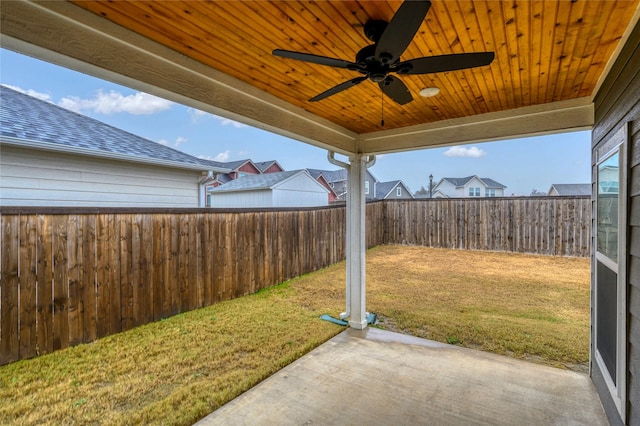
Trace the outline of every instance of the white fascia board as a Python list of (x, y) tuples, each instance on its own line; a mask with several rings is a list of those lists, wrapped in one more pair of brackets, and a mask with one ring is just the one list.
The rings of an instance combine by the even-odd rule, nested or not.
[(84, 156), (143, 164), (204, 172), (223, 173), (230, 173), (230, 169), (208, 166), (204, 164), (192, 164), (174, 161), (143, 157), (84, 148), (39, 141), (34, 141), (10, 137), (0, 136), (0, 144), (21, 148), (28, 148), (61, 153), (80, 155)]
[(51, 2), (1, 1), (0, 8), (2, 47), (123, 85), (251, 126), (346, 155), (354, 153), (357, 134), (347, 129), (293, 105), (237, 79), (214, 69), (68, 2)]
[(594, 105), (589, 96), (575, 99), (525, 107), (504, 111), (494, 112), (467, 117), (439, 121), (432, 123), (364, 134), (358, 137), (358, 149), (365, 155), (396, 152), (473, 143), (485, 142), (591, 129), (595, 121)]

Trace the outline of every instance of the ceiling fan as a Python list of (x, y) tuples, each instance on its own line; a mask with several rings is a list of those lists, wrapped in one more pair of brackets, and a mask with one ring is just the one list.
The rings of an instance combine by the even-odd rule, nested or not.
[(494, 52), (465, 53), (416, 58), (401, 62), (400, 57), (413, 39), (431, 6), (431, 1), (404, 1), (388, 23), (382, 20), (369, 20), (364, 27), (364, 33), (374, 44), (365, 47), (356, 54), (355, 62), (299, 52), (277, 49), (271, 53), (276, 56), (359, 72), (361, 76), (339, 84), (309, 99), (312, 102), (319, 101), (359, 84), (367, 79), (379, 84), (383, 93), (402, 106), (414, 100), (405, 84), (391, 73), (411, 75), (425, 74), (457, 70), (487, 65), (494, 59)]

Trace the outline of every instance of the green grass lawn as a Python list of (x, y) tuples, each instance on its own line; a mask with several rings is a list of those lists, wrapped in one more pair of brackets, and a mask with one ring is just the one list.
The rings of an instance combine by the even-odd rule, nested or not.
[[(37, 358), (0, 367), (0, 424), (191, 424), (341, 331), (342, 327), (318, 319), (323, 312), (336, 316), (344, 309), (345, 264), (341, 263), (252, 295), (173, 317), (119, 334)], [(378, 327), (545, 363), (553, 366), (580, 369), (588, 362), (589, 326), (589, 260), (413, 247), (385, 246), (369, 250), (367, 266), (367, 309), (380, 315)]]

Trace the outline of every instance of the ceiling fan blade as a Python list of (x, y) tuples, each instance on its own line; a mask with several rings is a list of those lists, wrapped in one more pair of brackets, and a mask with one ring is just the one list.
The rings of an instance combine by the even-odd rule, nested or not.
[(341, 68), (353, 70), (359, 70), (363, 68), (355, 63), (343, 60), (305, 53), (285, 50), (277, 49), (271, 53), (275, 56), (318, 64), (337, 68)]
[(431, 4), (430, 1), (412, 1), (408, 0), (403, 2), (392, 18), (379, 40), (376, 46), (375, 57), (383, 63), (386, 64), (392, 63), (399, 59), (414, 37), (425, 18)]
[(357, 77), (353, 79), (345, 82), (344, 82), (317, 95), (308, 101), (313, 102), (319, 101), (333, 95), (350, 88), (358, 84), (367, 79), (367, 77)]
[(424, 74), (451, 71), (487, 65), (493, 61), (495, 55), (494, 52), (479, 52), (475, 53), (453, 54), (418, 58), (399, 63), (391, 68), (400, 74)]
[(405, 84), (399, 79), (392, 76), (387, 76), (384, 81), (379, 82), (379, 86), (380, 86), (384, 94), (388, 96), (397, 103), (401, 105), (407, 104), (413, 100), (412, 96)]

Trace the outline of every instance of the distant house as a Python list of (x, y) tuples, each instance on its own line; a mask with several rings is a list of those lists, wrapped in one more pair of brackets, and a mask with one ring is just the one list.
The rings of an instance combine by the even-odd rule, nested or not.
[(322, 173), (322, 170), (312, 169), (306, 169), (308, 173), (329, 191), (328, 195), (328, 199), (329, 203), (337, 201), (338, 196), (331, 185), (326, 179)]
[(548, 192), (548, 196), (590, 196), (592, 191), (592, 185), (587, 183), (585, 184), (552, 184)]
[(375, 197), (377, 200), (394, 199), (414, 199), (415, 197), (411, 193), (404, 183), (400, 179), (395, 181), (385, 182), (379, 182), (375, 184), (376, 192)]
[(256, 167), (260, 170), (261, 173), (271, 173), (280, 172), (284, 171), (284, 167), (283, 169), (280, 164), (275, 160), (269, 160), (271, 161), (257, 162), (255, 163)]
[(229, 169), (208, 164), (197, 158), (98, 121), (0, 85), (0, 206), (88, 206), (111, 207), (199, 207), (205, 204), (204, 181), (209, 174), (228, 173)]
[(262, 173), (259, 167), (249, 159), (227, 162), (221, 162), (209, 160), (200, 160), (213, 167), (225, 168), (230, 171), (227, 173), (221, 173), (215, 174), (206, 181), (205, 183), (207, 190), (224, 184), (243, 176)]
[(249, 159), (227, 162), (221, 162), (209, 160), (201, 160), (212, 166), (230, 169), (229, 173), (216, 174), (209, 178), (205, 183), (207, 190), (224, 184), (243, 176), (257, 174), (280, 172), (285, 171), (276, 160), (272, 160), (263, 162), (254, 162)]
[[(365, 177), (365, 185), (364, 190), (366, 201), (373, 201), (379, 199), (395, 198), (406, 199), (413, 199), (414, 197), (404, 183), (400, 181), (380, 182), (367, 170)], [(331, 189), (336, 193), (336, 197), (335, 201), (346, 201), (346, 197), (348, 186), (347, 180), (348, 176), (347, 170), (343, 169), (333, 170), (307, 169), (312, 176), (318, 176), (322, 175), (328, 183)], [(386, 187), (396, 189), (395, 195), (383, 191)], [(402, 185), (398, 196), (397, 186), (399, 182)], [(378, 194), (383, 194), (387, 198), (381, 198)], [(383, 185), (380, 190), (377, 189), (379, 185)]]
[(306, 170), (287, 171), (255, 175), (246, 175), (220, 186), (208, 190), (210, 206), (216, 208), (230, 208), (234, 207), (243, 208), (294, 207), (311, 207), (328, 205), (328, 196), (329, 190), (316, 181)]
[(480, 197), (503, 197), (506, 186), (490, 178), (481, 178), (475, 175), (462, 178), (443, 178), (433, 187), (432, 194), (433, 198), (457, 198)]

